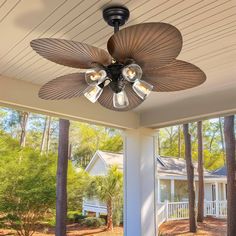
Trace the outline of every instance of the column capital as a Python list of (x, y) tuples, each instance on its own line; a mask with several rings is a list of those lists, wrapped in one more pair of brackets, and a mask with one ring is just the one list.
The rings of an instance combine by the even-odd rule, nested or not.
[(156, 129), (148, 128), (140, 127), (142, 128), (132, 129), (128, 129), (124, 130), (124, 134), (125, 136), (129, 135), (133, 135), (137, 134), (151, 136), (155, 136), (157, 135), (157, 131)]

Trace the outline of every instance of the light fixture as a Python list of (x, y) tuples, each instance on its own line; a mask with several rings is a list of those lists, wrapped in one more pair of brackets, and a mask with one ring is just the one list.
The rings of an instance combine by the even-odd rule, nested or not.
[(102, 83), (106, 78), (107, 74), (106, 71), (100, 68), (95, 68), (87, 70), (85, 74), (85, 78), (86, 82), (90, 85), (94, 85)]
[(100, 86), (96, 85), (91, 85), (89, 86), (85, 89), (83, 93), (85, 94), (83, 95), (93, 103), (95, 103), (100, 96), (103, 90)]
[(138, 96), (144, 100), (150, 93), (153, 88), (153, 85), (150, 84), (142, 80), (136, 80), (133, 85), (133, 87), (132, 85), (134, 91), (135, 91)]
[(123, 89), (122, 91), (118, 93), (114, 93), (113, 96), (113, 106), (116, 108), (121, 109), (127, 107), (129, 105), (129, 101), (125, 91)]
[(149, 94), (151, 90), (155, 92), (170, 92), (188, 89), (201, 85), (206, 79), (205, 73), (198, 67), (190, 63), (176, 59), (182, 48), (183, 42), (183, 38), (180, 31), (175, 27), (167, 23), (161, 22), (147, 22), (129, 26), (119, 30), (119, 28), (125, 24), (128, 19), (130, 14), (129, 9), (122, 5), (115, 5), (111, 4), (103, 9), (103, 17), (109, 26), (113, 26), (114, 34), (107, 40), (107, 51), (85, 43), (62, 39), (54, 38), (46, 38), (36, 39), (30, 42), (31, 47), (40, 55), (46, 59), (58, 64), (78, 69), (86, 69), (85, 73), (80, 71), (71, 74), (63, 75), (50, 81), (43, 85), (39, 92), (39, 97), (48, 100), (53, 100), (68, 99), (80, 96), (83, 94), (92, 102), (98, 101), (101, 105), (109, 109), (122, 111), (131, 110), (140, 105)]
[(136, 64), (132, 63), (133, 64), (130, 64), (126, 66), (122, 69), (122, 74), (125, 79), (130, 82), (134, 82), (137, 79), (141, 79), (142, 75), (142, 70), (140, 66)]

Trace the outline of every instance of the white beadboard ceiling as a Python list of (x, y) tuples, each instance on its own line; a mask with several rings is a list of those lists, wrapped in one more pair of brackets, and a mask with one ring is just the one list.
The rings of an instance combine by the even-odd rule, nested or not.
[(169, 23), (177, 27), (181, 32), (183, 36), (183, 48), (178, 59), (185, 60), (198, 66), (207, 74), (207, 82), (198, 87), (189, 90), (171, 93), (153, 93), (141, 106), (136, 109), (137, 112), (142, 112), (152, 108), (164, 105), (210, 92), (219, 90), (223, 87), (229, 87), (236, 86), (236, 0), (139, 0), (114, 1), (100, 0), (55, 0), (51, 1), (47, 0), (0, 0), (0, 74), (9, 77), (37, 84), (42, 84), (56, 77), (77, 71), (78, 70), (57, 65), (42, 58), (33, 51), (29, 45), (30, 41), (37, 38), (46, 37), (63, 38), (82, 42), (106, 49), (106, 43), (113, 31), (103, 20), (102, 15), (102, 8), (107, 5), (115, 3), (122, 3), (130, 9), (131, 15), (129, 20), (126, 26), (146, 22), (164, 22)]

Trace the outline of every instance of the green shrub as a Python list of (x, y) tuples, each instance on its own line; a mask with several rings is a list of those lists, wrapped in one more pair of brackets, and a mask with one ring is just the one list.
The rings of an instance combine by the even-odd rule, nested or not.
[(120, 226), (123, 222), (123, 212), (121, 208), (117, 208), (113, 210), (113, 222), (114, 226)]
[(50, 227), (55, 227), (56, 225), (56, 217), (54, 216), (48, 219), (47, 220), (46, 225)]
[(11, 226), (12, 229), (16, 230), (18, 235), (23, 235), (21, 232), (24, 231), (24, 235), (32, 235), (32, 233), (38, 228), (38, 223), (44, 220), (46, 215), (50, 212), (50, 209), (54, 208), (56, 199), (56, 185), (55, 187), (56, 178), (55, 174), (56, 170), (55, 165), (56, 159), (56, 155), (45, 156), (33, 150), (26, 148), (17, 153), (13, 153), (5, 154), (0, 151), (0, 207), (1, 214), (7, 216), (3, 219), (5, 224)]
[(86, 216), (82, 215), (82, 213), (78, 211), (69, 211), (67, 214), (67, 219), (68, 223), (80, 223), (84, 218), (85, 220)]
[(88, 217), (84, 219), (83, 219), (81, 223), (83, 226), (92, 227), (99, 227), (105, 225), (105, 220), (101, 218), (93, 217)]

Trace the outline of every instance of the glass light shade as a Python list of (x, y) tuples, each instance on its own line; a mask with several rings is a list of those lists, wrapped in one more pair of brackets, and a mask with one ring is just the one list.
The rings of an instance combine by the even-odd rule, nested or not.
[(118, 93), (114, 93), (113, 96), (113, 106), (116, 108), (121, 109), (127, 107), (129, 105), (129, 101), (125, 91), (122, 91)]
[(90, 85), (94, 85), (102, 83), (105, 79), (107, 75), (106, 71), (100, 68), (93, 68), (95, 69), (90, 69), (85, 72), (85, 78), (86, 82)]
[(141, 79), (142, 75), (142, 70), (140, 66), (136, 64), (132, 64), (125, 66), (122, 70), (122, 74), (125, 79), (130, 82), (134, 82), (137, 79)]
[(103, 90), (102, 88), (97, 85), (93, 86), (94, 85), (91, 85), (89, 86), (85, 89), (83, 93), (85, 94), (83, 95), (93, 103), (95, 103), (100, 96)]
[(150, 93), (153, 88), (154, 87), (150, 84), (144, 81), (140, 80), (136, 80), (133, 85), (133, 87), (132, 85), (134, 91), (135, 91), (138, 96), (144, 100)]

